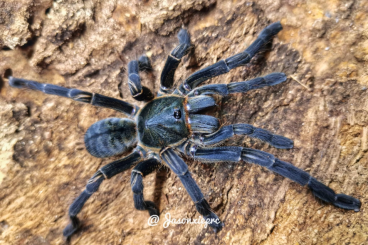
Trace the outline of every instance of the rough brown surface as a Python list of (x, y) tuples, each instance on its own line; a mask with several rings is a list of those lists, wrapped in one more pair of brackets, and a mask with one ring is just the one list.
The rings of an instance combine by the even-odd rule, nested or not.
[(91, 124), (103, 118), (122, 115), (116, 112), (37, 92), (11, 89), (4, 77), (12, 72), (14, 76), (96, 92), (133, 102), (129, 93), (125, 68), (128, 61), (145, 52), (151, 59), (155, 69), (154, 76), (143, 75), (143, 84), (157, 91), (159, 86), (158, 79), (167, 54), (174, 48), (177, 42), (175, 35), (183, 24), (191, 34), (195, 50), (190, 58), (185, 58), (176, 75), (176, 80), (181, 81), (194, 71), (245, 49), (255, 38), (258, 32), (269, 23), (280, 20), (285, 29), (274, 39), (272, 51), (263, 58), (255, 59), (251, 65), (236, 69), (209, 82), (214, 83), (227, 83), (274, 72), (285, 72), (291, 78), (283, 84), (223, 99), (221, 116), (224, 123), (248, 123), (294, 139), (295, 149), (279, 150), (247, 137), (236, 137), (226, 142), (231, 145), (249, 146), (266, 151), (307, 171), (337, 192), (355, 196), (362, 201), (361, 212), (346, 211), (324, 203), (313, 196), (310, 190), (258, 166), (240, 163), (206, 165), (186, 159), (189, 167), (211, 206), (225, 223), (224, 229), (216, 235), (208, 228), (198, 225), (173, 225), (163, 229), (164, 215), (170, 213), (173, 218), (199, 218), (195, 207), (176, 176), (164, 169), (145, 178), (145, 197), (160, 206), (161, 220), (156, 227), (147, 226), (148, 213), (134, 210), (130, 185), (130, 171), (126, 172), (104, 182), (97, 193), (88, 201), (79, 216), (84, 226), (71, 240), (70, 244), (367, 244), (368, 236), (367, 194), (368, 160), (368, 76), (367, 72), (368, 52), (368, 4), (366, 0), (347, 1), (323, 0), (305, 1), (298, 0), (249, 2), (245, 1), (185, 0), (45, 1), (12, 0), (0, 3), (0, 129), (0, 244), (63, 244), (62, 230), (68, 222), (67, 213), (68, 207), (84, 188), (86, 182), (98, 168), (112, 160), (94, 158), (84, 149), (83, 134)]

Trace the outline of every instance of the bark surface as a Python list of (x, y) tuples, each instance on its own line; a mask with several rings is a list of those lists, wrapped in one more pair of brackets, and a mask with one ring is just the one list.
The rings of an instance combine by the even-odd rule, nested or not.
[(271, 51), (258, 56), (248, 65), (211, 80), (207, 83), (226, 83), (240, 81), (274, 72), (285, 72), (289, 78), (286, 82), (275, 86), (234, 95), (222, 99), (220, 116), (223, 123), (248, 123), (295, 140), (295, 147), (290, 150), (279, 150), (257, 140), (252, 140), (245, 136), (237, 136), (227, 141), (226, 145), (240, 145), (266, 151), (304, 170), (339, 193), (344, 193), (359, 198), (363, 204), (360, 212), (346, 211), (327, 204), (314, 197), (310, 190), (258, 166), (245, 163), (204, 164), (185, 158), (194, 177), (213, 209), (225, 223), (223, 230), (217, 234), (199, 224), (172, 225), (163, 229), (166, 214), (170, 214), (172, 218), (200, 218), (194, 205), (177, 177), (163, 168), (145, 178), (145, 199), (154, 201), (159, 206), (161, 219), (157, 226), (148, 226), (148, 212), (135, 211), (130, 186), (130, 170), (103, 182), (98, 192), (91, 197), (79, 215), (83, 225), (80, 231), (71, 238), (71, 244), (367, 244), (368, 234), (367, 194), (368, 162), (368, 2), (363, 0), (350, 1), (294, 0), (285, 1), (199, 0), (130, 0), (84, 1), (11, 0), (0, 3), (0, 244), (64, 244), (62, 230), (68, 224), (67, 208), (84, 188), (88, 179), (102, 166), (118, 158), (98, 159), (88, 154), (83, 143), (84, 134), (91, 124), (108, 117), (124, 117), (117, 112), (31, 91), (14, 89), (7, 84), (7, 75), (100, 93), (141, 105), (131, 98), (127, 83), (127, 63), (144, 53), (150, 57), (154, 68), (154, 75), (142, 74), (142, 84), (158, 92), (160, 74), (167, 56), (177, 44), (176, 34), (182, 26), (188, 27), (195, 48), (189, 57), (185, 58), (176, 73), (177, 84), (195, 71), (244, 50), (264, 27), (273, 22), (280, 20), (284, 28), (273, 41)]

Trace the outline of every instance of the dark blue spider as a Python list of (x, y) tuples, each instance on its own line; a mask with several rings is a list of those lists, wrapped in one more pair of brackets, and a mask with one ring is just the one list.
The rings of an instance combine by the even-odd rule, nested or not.
[[(236, 162), (243, 161), (263, 166), (302, 185), (307, 185), (317, 197), (340, 208), (358, 211), (361, 204), (358, 199), (344, 194), (338, 194), (302, 170), (289, 163), (277, 159), (273, 155), (259, 150), (235, 146), (215, 147), (205, 147), (217, 144), (235, 135), (246, 135), (263, 140), (276, 148), (287, 149), (293, 147), (293, 141), (282, 136), (272, 134), (268, 131), (245, 124), (237, 124), (221, 126), (217, 118), (201, 114), (203, 110), (215, 106), (214, 94), (225, 96), (234, 93), (242, 93), (267, 86), (272, 86), (286, 81), (285, 73), (274, 73), (247, 81), (197, 87), (206, 80), (228, 72), (234, 68), (247, 64), (258, 51), (283, 29), (279, 21), (266, 27), (245, 51), (193, 73), (177, 89), (173, 88), (175, 72), (183, 56), (187, 54), (191, 46), (188, 32), (183, 29), (178, 33), (179, 44), (168, 57), (161, 75), (161, 88), (156, 99), (149, 89), (141, 85), (138, 71), (152, 68), (147, 57), (143, 56), (137, 61), (132, 61), (128, 64), (129, 86), (132, 95), (136, 100), (148, 102), (142, 109), (124, 101), (76, 89), (70, 89), (50, 84), (43, 84), (33, 81), (10, 77), (9, 84), (14, 87), (38, 90), (46, 93), (70, 98), (79, 101), (116, 110), (125, 114), (130, 118), (108, 118), (97, 122), (88, 129), (85, 138), (86, 149), (94, 156), (102, 158), (121, 154), (134, 147), (133, 152), (124, 158), (107, 164), (97, 171), (88, 182), (86, 188), (69, 208), (70, 224), (64, 229), (63, 236), (70, 237), (78, 228), (80, 223), (77, 215), (90, 196), (97, 191), (103, 181), (136, 165), (132, 171), (131, 180), (135, 208), (139, 210), (147, 210), (151, 216), (160, 214), (153, 202), (144, 200), (142, 179), (163, 164), (167, 165), (179, 178), (194, 202), (199, 213), (206, 219), (218, 219), (217, 215), (212, 211), (182, 158), (178, 156), (177, 151), (200, 161), (209, 162)], [(216, 232), (222, 229), (223, 222), (213, 222), (209, 224)]]

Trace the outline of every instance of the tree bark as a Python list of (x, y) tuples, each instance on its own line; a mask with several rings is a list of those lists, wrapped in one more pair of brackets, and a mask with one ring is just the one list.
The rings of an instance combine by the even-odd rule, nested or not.
[(273, 22), (281, 21), (284, 29), (276, 36), (269, 48), (253, 59), (249, 65), (235, 69), (208, 82), (212, 84), (240, 81), (274, 72), (285, 72), (289, 79), (282, 84), (222, 98), (218, 115), (223, 123), (248, 123), (294, 140), (294, 149), (281, 150), (245, 136), (237, 136), (227, 141), (225, 145), (238, 145), (263, 150), (306, 171), (338, 193), (344, 193), (360, 199), (362, 204), (361, 212), (347, 211), (325, 203), (313, 196), (310, 190), (261, 167), (242, 162), (207, 164), (185, 159), (193, 176), (213, 209), (225, 223), (223, 230), (216, 234), (208, 227), (198, 224), (171, 225), (164, 229), (165, 215), (169, 213), (175, 219), (200, 217), (177, 176), (163, 168), (145, 178), (145, 199), (154, 201), (159, 207), (162, 217), (157, 226), (148, 226), (149, 213), (135, 210), (130, 185), (130, 170), (103, 182), (98, 192), (93, 195), (79, 214), (83, 226), (71, 239), (71, 244), (366, 244), (368, 237), (367, 197), (368, 159), (368, 75), (366, 70), (368, 58), (368, 2), (363, 0), (351, 1), (245, 1), (185, 0), (45, 1), (13, 0), (0, 3), (0, 160), (0, 244), (63, 244), (62, 230), (68, 223), (68, 207), (84, 188), (88, 179), (102, 166), (118, 158), (98, 159), (88, 154), (83, 143), (84, 134), (91, 124), (108, 117), (125, 117), (117, 112), (34, 91), (14, 89), (8, 86), (6, 77), (10, 74), (17, 77), (94, 92), (121, 99), (142, 106), (131, 98), (127, 83), (127, 63), (143, 54), (150, 57), (154, 70), (153, 75), (142, 73), (142, 84), (157, 92), (159, 88), (159, 79), (166, 57), (178, 43), (176, 35), (182, 26), (188, 28), (195, 49), (180, 65), (174, 77), (178, 84), (195, 71), (244, 50), (264, 27)]

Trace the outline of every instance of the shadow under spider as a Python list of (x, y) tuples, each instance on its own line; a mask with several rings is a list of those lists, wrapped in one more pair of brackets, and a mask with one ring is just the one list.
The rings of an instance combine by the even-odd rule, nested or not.
[(160, 210), (161, 210), (160, 206), (161, 206), (160, 198), (163, 193), (163, 188), (168, 178), (168, 175), (169, 173), (166, 168), (161, 168), (156, 172), (156, 176), (154, 190), (154, 195), (153, 202), (157, 205), (157, 209)]

